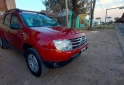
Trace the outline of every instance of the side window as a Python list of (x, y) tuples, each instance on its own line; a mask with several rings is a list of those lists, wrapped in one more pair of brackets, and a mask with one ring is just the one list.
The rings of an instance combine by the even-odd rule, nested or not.
[(3, 14), (0, 18), (0, 22), (2, 25), (4, 20), (4, 16)]
[(10, 20), (9, 22), (10, 14), (8, 14), (4, 17), (4, 21), (3, 24), (7, 26), (9, 26)]
[(18, 17), (16, 16), (18, 15), (13, 14), (11, 18), (11, 24), (15, 24), (20, 25), (20, 21)]
[(3, 21), (2, 16), (0, 16), (0, 22), (2, 25)]
[(2, 24), (3, 23), (3, 19), (0, 19), (0, 23)]

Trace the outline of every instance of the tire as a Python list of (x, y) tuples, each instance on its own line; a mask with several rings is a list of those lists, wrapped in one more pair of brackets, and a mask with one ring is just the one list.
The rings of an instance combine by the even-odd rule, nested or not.
[(3, 41), (3, 40), (0, 36), (0, 46), (3, 50), (4, 49), (8, 48)]
[(32, 74), (37, 77), (41, 77), (40, 76), (45, 74), (48, 70), (48, 68), (46, 67), (39, 54), (34, 48), (31, 48), (27, 50), (26, 53), (26, 61), (29, 69)]

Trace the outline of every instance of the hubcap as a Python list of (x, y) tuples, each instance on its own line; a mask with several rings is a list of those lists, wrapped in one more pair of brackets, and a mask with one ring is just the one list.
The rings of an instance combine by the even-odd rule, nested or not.
[(29, 54), (28, 57), (28, 64), (30, 68), (33, 72), (38, 72), (39, 68), (38, 62), (34, 55), (33, 54)]
[(2, 39), (0, 37), (0, 47), (2, 47)]

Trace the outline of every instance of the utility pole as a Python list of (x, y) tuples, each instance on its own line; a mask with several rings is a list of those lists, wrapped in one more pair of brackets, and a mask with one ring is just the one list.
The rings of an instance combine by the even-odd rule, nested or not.
[(91, 29), (94, 16), (94, 12), (96, 0), (92, 0), (94, 1), (91, 0), (91, 11), (90, 21), (90, 25), (88, 29)]
[(107, 16), (107, 10), (106, 8), (106, 12), (105, 21), (105, 26), (106, 28), (106, 24)]
[(68, 0), (65, 0), (66, 6), (66, 15), (67, 27), (69, 27), (69, 23), (68, 16)]
[[(47, 15), (47, 6), (46, 8), (46, 11), (45, 11)], [(48, 0), (45, 0), (45, 5), (47, 1)]]
[(116, 8), (123, 9), (124, 9), (124, 6), (120, 7), (118, 7), (106, 9), (105, 21), (105, 25), (106, 27), (107, 15), (107, 11), (113, 9), (118, 9)]

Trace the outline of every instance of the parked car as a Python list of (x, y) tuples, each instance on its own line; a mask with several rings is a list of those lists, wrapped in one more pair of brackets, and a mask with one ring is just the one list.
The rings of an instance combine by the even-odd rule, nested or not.
[(58, 68), (64, 66), (74, 59), (82, 53), (88, 48), (88, 45), (85, 33), (82, 32), (75, 29), (64, 27), (61, 26), (55, 21), (49, 17), (42, 13), (38, 12), (29, 11), (17, 9), (14, 9), (7, 11), (2, 17), (0, 21), (0, 47), (3, 48), (8, 48), (8, 47), (24, 55), (26, 59), (27, 65), (29, 69), (33, 75), (38, 77), (44, 74), (48, 71), (48, 68)]

